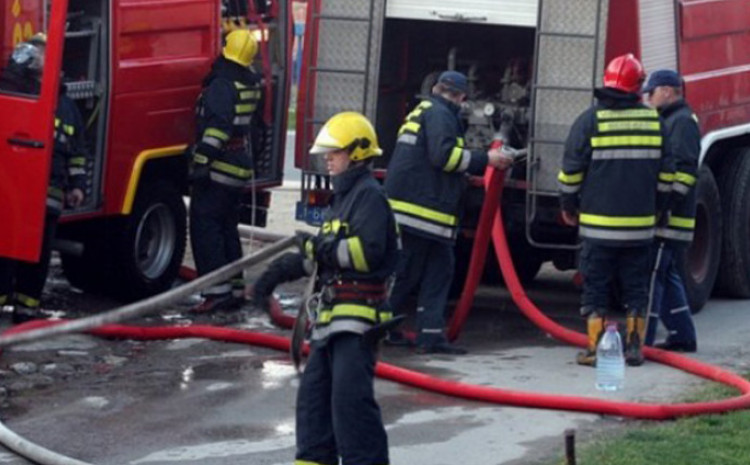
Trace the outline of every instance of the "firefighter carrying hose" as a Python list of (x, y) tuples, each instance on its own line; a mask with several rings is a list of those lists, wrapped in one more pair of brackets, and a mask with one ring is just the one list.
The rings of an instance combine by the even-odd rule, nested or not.
[[(42, 246), (39, 262), (31, 263), (0, 258), (0, 305), (13, 305), (12, 319), (15, 324), (43, 317), (40, 308), (40, 301), (48, 273), (52, 242), (54, 239), (58, 220), (65, 206), (75, 208), (83, 203), (87, 177), (86, 172), (88, 153), (84, 137), (85, 126), (78, 107), (65, 93), (65, 87), (61, 85), (54, 123), (54, 144), (50, 179), (47, 196)], [(14, 50), (0, 80), (0, 88), (7, 91), (39, 95), (46, 44), (46, 34), (38, 33), (25, 42), (20, 43)]]
[[(260, 75), (250, 68), (259, 46), (250, 31), (245, 29), (229, 32), (222, 54), (215, 61), (211, 71), (203, 82), (203, 90), (197, 103), (197, 141), (192, 151), (190, 178), (192, 182), (190, 217), (190, 230), (191, 244), (198, 274), (201, 276), (241, 258), (242, 252), (238, 229), (240, 200), (244, 189), (250, 185), (254, 175), (249, 135), (251, 121), (261, 98)], [(203, 301), (193, 309), (200, 312), (238, 308), (243, 300), (244, 283), (240, 275), (230, 281), (215, 285), (203, 291)]]
[(333, 197), (318, 234), (298, 233), (301, 252), (286, 254), (275, 260), (254, 284), (253, 294), (255, 303), (264, 307), (276, 284), (301, 278), (312, 268), (311, 262), (317, 263), (318, 294), (311, 337), (311, 353), (302, 378), (297, 399), (297, 465), (335, 465), (342, 461), (343, 465), (385, 465), (389, 463), (387, 439), (379, 408), (374, 398), (373, 382), (377, 343), (392, 317), (387, 304), (387, 288), (397, 265), (399, 244), (397, 227), (384, 190), (371, 174), (372, 158), (382, 154), (373, 126), (362, 114), (344, 111), (329, 119), (317, 135), (310, 153), (324, 155), (333, 186)]
[(582, 244), (580, 266), (584, 279), (581, 313), (587, 318), (588, 346), (576, 359), (580, 365), (594, 365), (596, 360), (596, 344), (603, 331), (610, 304), (610, 292), (613, 285), (619, 286), (622, 306), (626, 309), (625, 362), (632, 366), (642, 365), (644, 359), (642, 351), (645, 329), (645, 313), (648, 301), (650, 250), (657, 224), (664, 220), (674, 177), (673, 161), (664, 142), (664, 129), (656, 109), (648, 108), (640, 102), (639, 92), (645, 76), (641, 63), (630, 53), (613, 59), (605, 70), (603, 88), (595, 89), (596, 104), (579, 116), (572, 126), (565, 145), (562, 168), (558, 176), (561, 193), (562, 219), (569, 226), (578, 225)]
[[(459, 116), (460, 105), (466, 97), (468, 86), (466, 75), (455, 71), (446, 71), (440, 75), (430, 97), (419, 104), (407, 117), (398, 134), (396, 147), (389, 165), (385, 184), (396, 219), (402, 230), (404, 251), (390, 301), (393, 310), (400, 314), (409, 295), (414, 290), (419, 289), (417, 308), (417, 353), (432, 353), (464, 354), (465, 350), (448, 343), (444, 333), (446, 303), (453, 276), (455, 258), (453, 249), (459, 226), (460, 200), (468, 182), (467, 174), (481, 174), (488, 164), (502, 169), (510, 165), (511, 159), (503, 156), (499, 149), (493, 149), (488, 152), (467, 149), (464, 145), (464, 129)], [(387, 342), (396, 345), (407, 345), (400, 333), (395, 332), (390, 334)]]
[(664, 120), (670, 151), (675, 158), (675, 177), (673, 185), (673, 198), (667, 225), (656, 230), (657, 242), (654, 248), (654, 266), (656, 273), (651, 290), (651, 305), (645, 340), (645, 345), (653, 345), (659, 318), (663, 322), (669, 333), (665, 342), (656, 344), (658, 348), (676, 351), (693, 352), (697, 350), (696, 333), (682, 277), (676, 263), (676, 258), (692, 241), (695, 223), (697, 170), (701, 148), (701, 137), (696, 116), (683, 98), (683, 80), (677, 72), (665, 69), (653, 72), (643, 90), (651, 106), (657, 109)]

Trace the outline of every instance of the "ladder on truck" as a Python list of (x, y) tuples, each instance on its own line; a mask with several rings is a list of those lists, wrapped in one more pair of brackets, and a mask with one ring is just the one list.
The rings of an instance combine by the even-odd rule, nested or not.
[[(373, 121), (375, 116), (377, 84), (379, 70), (380, 48), (384, 18), (385, 6), (383, 0), (314, 0), (309, 26), (311, 42), (304, 46), (313, 48), (309, 51), (311, 58), (305, 79), (306, 103), (302, 116), (304, 123), (302, 133), (296, 136), (302, 138), (304, 147), (309, 147), (318, 131), (328, 118), (341, 111), (349, 110), (361, 112)], [(311, 183), (320, 183), (325, 170), (325, 163), (317, 157), (309, 157), (303, 172), (303, 192), (312, 187)]]
[(528, 188), (526, 194), (526, 235), (529, 243), (537, 247), (574, 249), (578, 246), (570, 244), (546, 243), (535, 238), (533, 225), (538, 222), (554, 223), (556, 219), (543, 217), (545, 211), (548, 216), (552, 210), (539, 208), (542, 202), (556, 201), (558, 195), (557, 176), (561, 167), (564, 144), (571, 126), (579, 114), (593, 104), (593, 89), (601, 82), (604, 66), (604, 53), (609, 0), (540, 0), (536, 35), (535, 62), (532, 89), (532, 118), (529, 141), (529, 157), (527, 167)]

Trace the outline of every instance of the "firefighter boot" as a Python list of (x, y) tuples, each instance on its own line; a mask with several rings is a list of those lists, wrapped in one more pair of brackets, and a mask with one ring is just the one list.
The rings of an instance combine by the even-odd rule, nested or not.
[(41, 312), (40, 307), (29, 307), (21, 304), (17, 304), (13, 306), (11, 315), (12, 323), (16, 325), (24, 323), (35, 320), (44, 319), (46, 318)]
[(577, 363), (581, 365), (591, 366), (595, 366), (596, 362), (596, 350), (597, 344), (604, 330), (604, 319), (596, 313), (592, 313), (587, 320), (587, 324), (588, 344), (586, 350), (577, 354)]
[(632, 366), (638, 366), (642, 365), (644, 361), (643, 348), (643, 344), (646, 326), (645, 320), (643, 317), (632, 314), (626, 317), (626, 331), (625, 358), (627, 365)]

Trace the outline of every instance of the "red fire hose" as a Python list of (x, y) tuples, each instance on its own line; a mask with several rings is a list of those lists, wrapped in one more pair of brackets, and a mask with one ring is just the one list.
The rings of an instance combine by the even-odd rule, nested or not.
[[(576, 411), (650, 419), (666, 419), (681, 416), (724, 412), (750, 407), (750, 382), (726, 370), (679, 355), (651, 348), (645, 348), (644, 352), (649, 359), (675, 367), (698, 376), (734, 387), (742, 393), (739, 397), (710, 402), (670, 404), (649, 404), (630, 402), (619, 402), (593, 398), (542, 394), (473, 385), (442, 379), (380, 362), (376, 368), (376, 374), (383, 378), (443, 394), (467, 399), (514, 406)], [(556, 324), (535, 307), (522, 288), (513, 268), (505, 236), (499, 204), (504, 173), (490, 168), (485, 177), (486, 195), (477, 236), (477, 242), (471, 260), (476, 263), (483, 262), (491, 225), (492, 237), (505, 281), (516, 304), (539, 328), (564, 342), (584, 347), (586, 340), (585, 336)], [(173, 327), (134, 327), (118, 325), (104, 325), (89, 332), (104, 337), (148, 340), (199, 337), (224, 341), (253, 344), (287, 352), (290, 343), (288, 339), (280, 336), (234, 329), (208, 326)], [(482, 267), (472, 265), (465, 290), (449, 329), (449, 334), (456, 336), (465, 320)], [(271, 308), (274, 321), (289, 328), (294, 318), (283, 313), (277, 302)], [(36, 321), (12, 328), (6, 334), (57, 324), (53, 321)]]

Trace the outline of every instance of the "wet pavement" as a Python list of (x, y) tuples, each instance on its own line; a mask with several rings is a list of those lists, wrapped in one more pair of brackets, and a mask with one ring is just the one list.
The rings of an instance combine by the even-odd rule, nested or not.
[[(147, 342), (103, 339), (85, 335), (71, 335), (6, 349), (0, 360), (0, 416), (9, 428), (35, 443), (65, 455), (94, 464), (245, 464), (272, 465), (291, 464), (294, 456), (294, 407), (298, 378), (286, 353), (256, 347), (198, 339)], [(639, 427), (643, 422), (596, 415), (491, 405), (449, 397), (378, 379), (375, 390), (388, 431), (392, 464), (427, 465), (469, 464), (484, 465), (546, 463), (563, 453), (563, 431), (575, 427), (581, 439), (622, 426)], [(594, 370), (574, 365), (576, 349), (558, 343), (534, 327), (515, 307), (502, 287), (481, 287), (477, 294), (474, 308), (459, 342), (471, 352), (466, 357), (416, 355), (406, 348), (382, 348), (381, 360), (447, 379), (514, 390), (631, 400), (672, 401), (701, 383), (699, 379), (653, 363), (627, 370), (625, 390), (611, 395), (594, 390)], [(747, 344), (750, 327), (745, 301), (712, 301), (695, 320), (701, 336), (698, 357), (744, 373), (750, 369)], [(212, 324), (289, 336), (289, 331), (273, 327), (266, 315), (248, 305), (238, 312), (215, 315), (190, 315), (187, 302), (130, 323), (136, 325)], [(578, 292), (570, 282), (571, 274), (546, 269), (529, 294), (553, 320), (581, 332), (583, 323), (577, 312)], [(55, 265), (45, 296), (48, 307), (64, 311), (66, 317), (76, 317), (114, 308), (118, 303), (71, 290)], [(280, 287), (280, 299), (290, 311), (295, 308), (304, 282)], [(25, 464), (24, 460), (0, 450), (0, 464)], [(8, 315), (0, 316), (0, 328), (9, 327)]]

